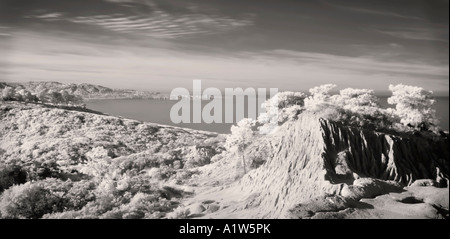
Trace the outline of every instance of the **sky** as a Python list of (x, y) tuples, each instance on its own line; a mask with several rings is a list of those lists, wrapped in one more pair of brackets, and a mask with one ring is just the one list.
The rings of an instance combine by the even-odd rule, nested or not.
[(369, 88), (379, 92), (387, 92), (389, 84), (405, 84), (419, 86), (432, 91), (439, 95), (449, 95), (449, 29), (448, 0), (306, 0), (302, 1), (286, 0), (0, 0), (0, 81), (13, 82), (40, 81), (56, 81), (64, 83), (85, 83), (98, 84), (114, 88), (127, 88), (168, 92), (177, 87), (192, 88), (192, 79), (202, 79), (202, 87), (215, 87), (221, 89), (228, 87), (278, 88), (282, 90), (304, 91), (321, 84), (332, 83), (338, 85), (338, 89), (347, 88)]

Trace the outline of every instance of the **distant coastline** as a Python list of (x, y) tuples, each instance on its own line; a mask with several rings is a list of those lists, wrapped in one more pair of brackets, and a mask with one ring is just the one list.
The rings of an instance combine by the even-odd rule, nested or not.
[(78, 84), (72, 83), (48, 82), (27, 82), (23, 83), (11, 82), (0, 82), (0, 89), (4, 89), (6, 87), (10, 87), (17, 91), (22, 90), (26, 90), (32, 94), (37, 95), (44, 91), (65, 92), (72, 95), (79, 96), (83, 98), (83, 100), (100, 99), (164, 99), (168, 98), (167, 94), (162, 93), (158, 92), (134, 90), (130, 89), (115, 89), (102, 86), (98, 85), (83, 83)]

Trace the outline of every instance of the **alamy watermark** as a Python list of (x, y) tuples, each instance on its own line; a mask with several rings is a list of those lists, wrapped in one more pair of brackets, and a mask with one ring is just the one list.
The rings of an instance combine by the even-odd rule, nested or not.
[[(170, 100), (176, 100), (180, 101), (173, 105), (170, 112), (171, 121), (176, 124), (181, 123), (234, 123), (238, 122), (245, 117), (245, 113), (248, 113), (246, 118), (257, 119), (262, 113), (269, 113), (272, 115), (278, 115), (278, 107), (270, 107), (269, 105), (262, 107), (265, 101), (276, 96), (279, 90), (276, 88), (269, 88), (269, 96), (267, 99), (267, 88), (261, 88), (256, 89), (252, 88), (246, 88), (245, 90), (241, 88), (225, 88), (224, 94), (217, 88), (210, 87), (202, 91), (201, 80), (193, 80), (192, 96), (187, 88), (176, 88), (171, 91)], [(278, 124), (277, 117), (272, 117), (275, 119), (269, 124)], [(210, 101), (205, 105), (202, 109), (202, 101)], [(245, 101), (247, 101), (247, 112), (245, 109)]]

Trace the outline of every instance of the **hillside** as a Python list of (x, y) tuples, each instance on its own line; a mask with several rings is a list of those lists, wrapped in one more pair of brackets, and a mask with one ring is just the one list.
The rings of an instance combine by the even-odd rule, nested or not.
[(50, 89), (54, 91), (65, 91), (71, 94), (75, 95), (80, 96), (84, 99), (161, 99), (165, 97), (165, 96), (157, 92), (141, 91), (137, 90), (125, 89), (114, 89), (98, 85), (83, 83), (77, 84), (73, 83), (67, 84), (56, 82), (34, 82), (18, 83), (0, 82), (0, 90), (7, 86), (12, 87), (18, 89), (24, 89), (34, 94), (38, 94), (38, 91), (45, 89)]
[[(159, 125), (82, 111), (61, 109), (38, 104), (11, 102), (2, 102), (0, 109), (0, 192), (4, 190), (0, 203), (0, 212), (3, 217), (23, 217), (38, 218), (50, 213), (66, 213), (54, 217), (101, 218), (162, 218), (165, 211), (169, 211), (179, 203), (180, 195), (190, 191), (184, 191), (184, 182), (197, 173), (196, 167), (209, 163), (212, 157), (222, 151), (219, 142), (224, 141), (219, 134)], [(41, 211), (21, 211), (21, 199), (35, 202), (30, 199), (38, 196), (48, 201), (57, 200), (61, 208), (52, 208), (53, 203), (44, 207)], [(38, 205), (29, 205), (25, 208), (34, 208)], [(124, 215), (133, 212), (138, 215)], [(116, 201), (110, 202), (113, 195)], [(147, 205), (143, 210), (141, 204)], [(67, 196), (61, 198), (61, 193)]]

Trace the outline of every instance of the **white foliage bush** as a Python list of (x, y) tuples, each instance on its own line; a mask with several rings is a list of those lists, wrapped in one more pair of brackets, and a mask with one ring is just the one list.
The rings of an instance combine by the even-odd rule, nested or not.
[(369, 128), (375, 130), (392, 130), (400, 132), (405, 132), (413, 130), (422, 131), (430, 131), (438, 134), (439, 129), (437, 126), (438, 122), (435, 111), (432, 107), (435, 101), (432, 97), (432, 92), (419, 87), (403, 85), (390, 85), (389, 88), (393, 95), (388, 99), (388, 103), (396, 106), (395, 109), (390, 108), (386, 109), (381, 108), (378, 104), (379, 100), (374, 91), (369, 89), (360, 89), (348, 88), (340, 90), (339, 94), (331, 95), (330, 92), (337, 86), (333, 84), (320, 85), (309, 90), (310, 94), (307, 98), (303, 93), (293, 92), (282, 92), (265, 102), (261, 107), (276, 108), (279, 110), (261, 114), (258, 118), (258, 123), (262, 124), (259, 128), (260, 132), (266, 134), (272, 132), (277, 126), (282, 124), (286, 121), (296, 119), (298, 115), (304, 111), (311, 112), (320, 117), (342, 122), (347, 124)]
[(378, 107), (378, 103), (379, 99), (375, 95), (375, 91), (367, 89), (361, 89), (347, 88), (342, 90), (341, 90), (339, 95), (335, 95), (330, 98), (336, 104), (340, 106), (345, 109), (350, 109), (350, 110), (354, 107), (361, 107), (365, 106), (370, 107)]
[(410, 126), (417, 129), (428, 129), (437, 125), (438, 121), (435, 114), (435, 111), (432, 107), (435, 101), (432, 97), (432, 91), (427, 91), (420, 87), (411, 86), (400, 84), (396, 85), (389, 85), (389, 90), (392, 91), (392, 96), (388, 98), (388, 103), (396, 106), (394, 111), (393, 109), (393, 113), (400, 118), (401, 123), (406, 126)]
[(245, 118), (238, 122), (236, 126), (233, 125), (231, 128), (231, 134), (227, 135), (226, 141), (224, 147), (230, 152), (238, 155), (242, 157), (242, 161), (243, 165), (244, 173), (246, 173), (245, 150), (249, 144), (250, 145), (253, 139), (254, 135), (252, 128), (256, 122), (251, 119)]
[(244, 118), (235, 125), (234, 124), (231, 128), (231, 134), (227, 135), (226, 141), (224, 146), (228, 149), (228, 151), (238, 152), (242, 152), (251, 142), (254, 133), (252, 129), (254, 122), (252, 119)]
[(261, 134), (267, 134), (273, 131), (279, 124), (283, 124), (285, 121), (294, 119), (296, 115), (297, 115), (303, 110), (305, 97), (306, 97), (304, 93), (298, 92), (284, 91), (286, 92), (280, 92), (263, 103), (261, 107), (266, 111), (259, 115), (257, 121), (261, 125), (258, 129)]
[(326, 84), (316, 87), (315, 87), (309, 90), (310, 94), (310, 96), (305, 99), (305, 109), (309, 111), (318, 111), (324, 107), (327, 107), (328, 104), (330, 104), (330, 96), (329, 92), (337, 86), (333, 84)]

